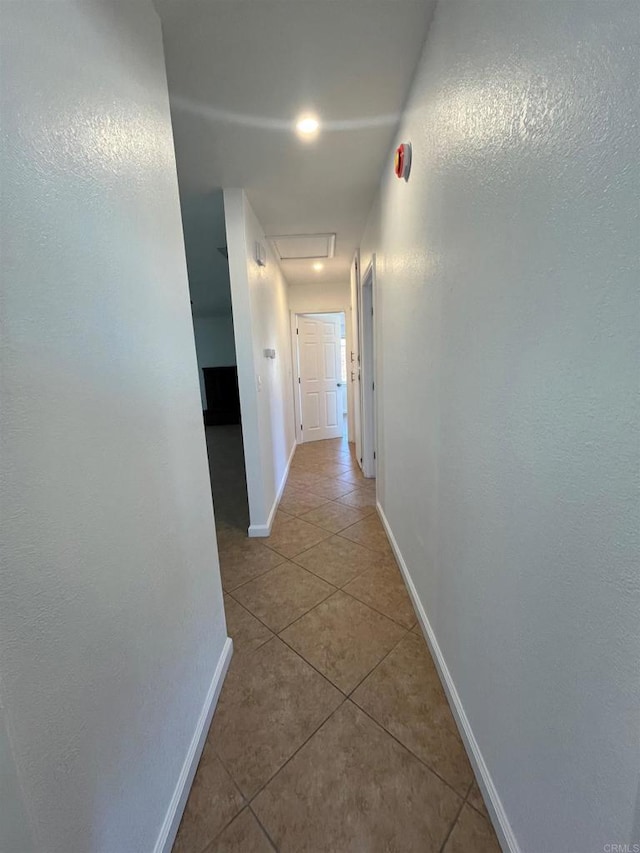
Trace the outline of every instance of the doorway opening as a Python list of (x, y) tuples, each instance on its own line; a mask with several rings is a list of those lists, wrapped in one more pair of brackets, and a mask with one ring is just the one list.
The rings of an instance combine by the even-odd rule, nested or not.
[(340, 438), (346, 445), (348, 441), (348, 413), (346, 319), (344, 311), (316, 313), (297, 313), (292, 315), (292, 334), (294, 374), (294, 393), (297, 440), (299, 444), (314, 441)]
[(237, 370), (234, 328), (226, 234), (224, 203), (222, 189), (203, 195), (182, 196), (181, 205), (196, 351), (212, 493), (217, 527), (223, 524), (236, 528), (246, 534), (249, 523), (249, 513)]

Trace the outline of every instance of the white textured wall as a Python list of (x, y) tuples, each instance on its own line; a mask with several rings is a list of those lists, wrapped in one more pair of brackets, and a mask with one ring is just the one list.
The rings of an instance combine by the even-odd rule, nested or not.
[(26, 814), (24, 799), (6, 726), (3, 711), (0, 717), (0, 852), (5, 853), (33, 853), (36, 849), (35, 844)]
[(310, 282), (306, 285), (289, 285), (289, 305), (291, 313), (343, 312), (345, 316), (347, 354), (347, 404), (349, 440), (353, 441), (353, 385), (350, 380), (351, 365), (350, 360), (350, 353), (354, 349), (352, 339), (351, 300), (350, 285), (349, 280), (343, 282), (325, 283)]
[(412, 141), (414, 162), (408, 185), (393, 176), (391, 155), (363, 243), (362, 268), (375, 250), (378, 263), (377, 302), (380, 490), (382, 504), (408, 567), (519, 845), (527, 853), (602, 853), (605, 843), (639, 843), (640, 613), (638, 558), (638, 259), (640, 15), (633, 2), (447, 2), (438, 6), (397, 139)]
[(231, 314), (220, 316), (206, 316), (202, 317), (194, 316), (193, 322), (202, 405), (206, 410), (206, 395), (202, 368), (207, 367), (236, 365), (236, 359), (233, 322), (233, 318)]
[[(239, 385), (251, 529), (251, 535), (268, 535), (268, 525), (275, 511), (277, 498), (287, 470), (287, 464), (295, 443), (293, 405), (290, 331), (286, 281), (261, 227), (243, 191), (236, 189), (224, 189), (224, 198)], [(255, 241), (260, 241), (267, 250), (267, 265), (259, 268), (254, 259)], [(276, 358), (272, 360), (264, 357), (264, 348), (276, 349)]]
[[(0, 487), (3, 549), (0, 573), (0, 674), (5, 723), (34, 846), (49, 853), (152, 851), (171, 800), (226, 637), (194, 347), (160, 27), (151, 3), (59, 2), (2, 4), (2, 382)], [(0, 802), (0, 824), (5, 825), (7, 801)]]

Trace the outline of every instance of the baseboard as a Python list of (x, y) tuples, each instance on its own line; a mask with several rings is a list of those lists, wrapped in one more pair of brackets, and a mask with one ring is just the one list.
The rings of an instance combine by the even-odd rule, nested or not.
[(154, 849), (154, 853), (170, 853), (182, 816), (204, 746), (211, 722), (233, 652), (232, 640), (227, 638), (218, 662), (192, 739)]
[(248, 529), (248, 536), (251, 538), (262, 538), (270, 536), (273, 523), (288, 477), (292, 460), (297, 448), (297, 442), (294, 441), (279, 487), (268, 517), (266, 525), (250, 525)]
[(520, 849), (474, 734), (451, 675), (425, 610), (419, 598), (411, 576), (381, 505), (377, 502), (377, 511), (390, 542), (420, 622), (421, 628), (437, 669), (469, 758), (475, 773), (495, 830), (503, 850), (507, 853), (521, 853)]

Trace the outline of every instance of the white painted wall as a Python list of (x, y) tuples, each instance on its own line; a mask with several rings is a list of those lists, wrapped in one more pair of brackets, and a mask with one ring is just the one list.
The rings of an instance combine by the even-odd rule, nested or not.
[(351, 302), (350, 285), (349, 280), (331, 283), (320, 283), (314, 282), (289, 286), (289, 306), (291, 313), (344, 312), (346, 323), (347, 357), (348, 380), (347, 389), (347, 400), (349, 440), (353, 441), (353, 386), (350, 380), (350, 353), (354, 349), (352, 339)]
[(0, 850), (4, 853), (33, 853), (36, 849), (35, 843), (32, 837), (25, 809), (24, 798), (22, 791), (3, 713), (0, 717)]
[(529, 3), (447, 1), (438, 6), (397, 139), (413, 142), (413, 169), (408, 185), (393, 176), (391, 154), (363, 243), (362, 268), (375, 250), (378, 262), (379, 497), (520, 848), (527, 853), (602, 853), (605, 843), (638, 843), (640, 603), (638, 565), (638, 250), (639, 36), (637, 5), (629, 2)]
[(198, 317), (194, 315), (193, 322), (201, 397), (203, 410), (206, 409), (206, 395), (202, 368), (207, 367), (236, 365), (236, 359), (233, 322), (232, 314), (227, 315)]
[[(242, 190), (224, 189), (224, 199), (239, 386), (250, 520), (249, 536), (268, 536), (288, 470), (288, 465), (295, 446), (287, 283), (265, 236), (264, 232)], [(261, 241), (267, 250), (267, 265), (259, 268), (254, 259), (255, 241)], [(268, 359), (263, 355), (266, 348), (276, 349), (276, 359)]]
[[(34, 848), (51, 853), (153, 850), (193, 748), (197, 752), (198, 727), (226, 638), (184, 254), (160, 26), (150, 0), (133, 3), (2, 3), (2, 288), (3, 292), (1, 441), (2, 567), (0, 574), (0, 698), (6, 731), (0, 750), (12, 752), (15, 769), (13, 791), (20, 794)], [(12, 802), (0, 799), (0, 826), (15, 819)]]

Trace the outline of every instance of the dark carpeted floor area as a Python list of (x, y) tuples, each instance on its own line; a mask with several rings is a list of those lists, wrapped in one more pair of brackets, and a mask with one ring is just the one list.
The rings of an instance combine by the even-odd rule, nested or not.
[(242, 530), (245, 534), (249, 525), (249, 515), (241, 425), (224, 425), (222, 426), (209, 426), (205, 428), (216, 523), (223, 522), (231, 526)]

